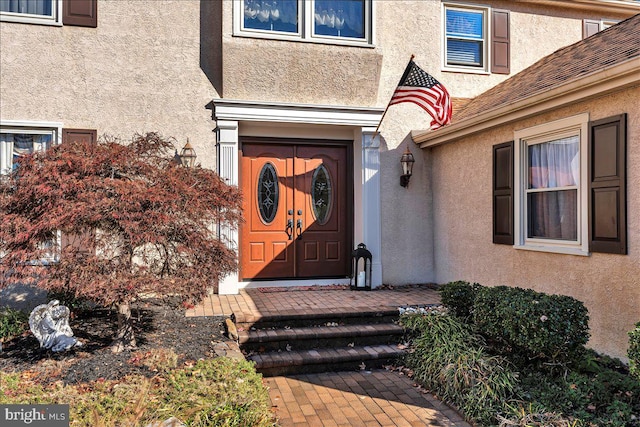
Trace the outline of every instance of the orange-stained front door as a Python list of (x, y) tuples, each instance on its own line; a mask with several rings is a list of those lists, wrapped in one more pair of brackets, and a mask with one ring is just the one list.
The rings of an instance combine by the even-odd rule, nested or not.
[(243, 279), (346, 277), (350, 271), (350, 257), (352, 237), (352, 184), (350, 172), (349, 144), (343, 142), (329, 141), (298, 141), (263, 139), (247, 139), (242, 142), (241, 163), (241, 185), (244, 196), (245, 223), (241, 225), (240, 264), (240, 274)]

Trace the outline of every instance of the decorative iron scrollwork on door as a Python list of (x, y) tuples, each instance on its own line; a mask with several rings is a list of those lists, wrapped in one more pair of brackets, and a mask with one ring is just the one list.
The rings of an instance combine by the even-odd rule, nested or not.
[(274, 220), (277, 212), (279, 194), (277, 173), (274, 166), (270, 163), (265, 163), (260, 172), (258, 179), (257, 195), (259, 212), (263, 221), (268, 224)]
[(322, 225), (327, 223), (330, 217), (333, 203), (333, 188), (330, 174), (326, 167), (322, 164), (317, 167), (313, 174), (311, 187), (312, 206), (315, 218), (318, 224)]

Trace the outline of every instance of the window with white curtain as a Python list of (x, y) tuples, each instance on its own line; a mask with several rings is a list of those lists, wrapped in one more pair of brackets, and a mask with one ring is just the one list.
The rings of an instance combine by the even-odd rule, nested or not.
[(34, 123), (30, 127), (28, 122), (2, 122), (0, 125), (0, 175), (5, 175), (11, 172), (17, 165), (17, 160), (22, 156), (38, 151), (42, 151), (59, 142), (59, 137), (61, 130), (61, 125), (56, 123)]
[(587, 253), (586, 192), (586, 154), (588, 114), (583, 114), (521, 130), (516, 132), (514, 150), (516, 170), (514, 187), (515, 191), (516, 233), (515, 243), (522, 248), (564, 252), (570, 251)]
[(487, 72), (488, 42), (488, 9), (468, 6), (445, 4), (443, 13), (444, 17), (444, 68), (453, 68), (473, 69)]
[(234, 34), (268, 38), (307, 41), (314, 41), (345, 44), (372, 44), (372, 0), (234, 0)]
[(62, 0), (0, 0), (0, 20), (5, 21), (43, 24), (62, 25), (61, 14)]

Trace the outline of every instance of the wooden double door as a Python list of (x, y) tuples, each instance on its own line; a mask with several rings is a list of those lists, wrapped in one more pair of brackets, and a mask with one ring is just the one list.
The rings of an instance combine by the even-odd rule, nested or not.
[(351, 144), (343, 141), (243, 139), (241, 148), (240, 175), (244, 198), (245, 221), (240, 228), (240, 276), (245, 279), (322, 278), (349, 276), (352, 237), (353, 199), (352, 193)]

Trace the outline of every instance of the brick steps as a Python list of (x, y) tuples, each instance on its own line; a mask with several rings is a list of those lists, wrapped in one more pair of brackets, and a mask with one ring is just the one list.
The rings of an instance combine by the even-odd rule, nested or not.
[(405, 354), (404, 350), (398, 347), (403, 335), (403, 328), (395, 323), (399, 315), (398, 311), (389, 309), (357, 312), (336, 309), (325, 312), (311, 312), (289, 313), (263, 316), (251, 322), (247, 319), (237, 323), (240, 346), (247, 359), (255, 362), (257, 371), (266, 376), (365, 369), (375, 368), (392, 363)]
[(245, 351), (261, 351), (294, 350), (310, 348), (347, 347), (351, 344), (368, 345), (397, 343), (403, 334), (403, 327), (393, 323), (385, 323), (375, 324), (360, 324), (328, 326), (320, 326), (274, 329), (264, 329), (244, 331), (239, 332), (239, 342)]
[(295, 374), (379, 368), (386, 364), (392, 363), (405, 354), (404, 350), (399, 349), (397, 345), (375, 345), (373, 346), (363, 346), (328, 348), (313, 349), (294, 351), (286, 351), (270, 352), (250, 355), (246, 358), (255, 362), (257, 371), (267, 377), (272, 376)]

